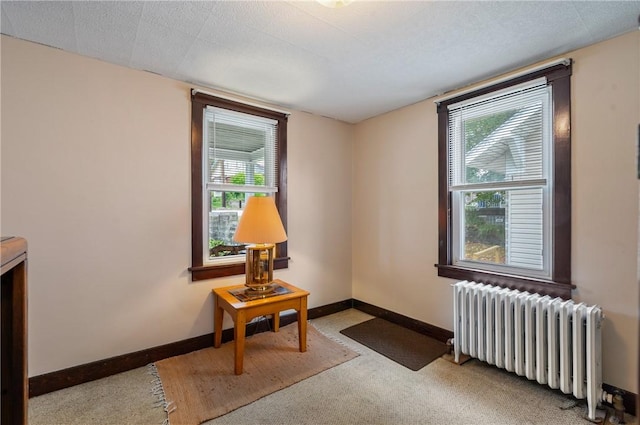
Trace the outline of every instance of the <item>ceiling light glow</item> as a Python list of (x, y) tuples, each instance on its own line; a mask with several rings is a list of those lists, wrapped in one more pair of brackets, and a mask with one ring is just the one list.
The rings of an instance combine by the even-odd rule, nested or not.
[(333, 8), (338, 8), (349, 5), (354, 0), (315, 0), (319, 3), (326, 7)]

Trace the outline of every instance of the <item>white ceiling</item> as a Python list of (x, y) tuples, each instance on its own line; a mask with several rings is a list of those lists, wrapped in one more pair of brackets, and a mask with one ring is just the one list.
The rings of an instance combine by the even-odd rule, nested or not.
[(247, 96), (287, 108), (305, 111), (354, 123), (486, 78), (637, 29), (640, 1), (371, 1), (357, 0), (345, 8), (330, 9), (311, 1), (218, 1), (214, 2), (98, 1), (9, 1), (1, 0), (1, 33), (137, 69), (146, 70), (172, 78)]

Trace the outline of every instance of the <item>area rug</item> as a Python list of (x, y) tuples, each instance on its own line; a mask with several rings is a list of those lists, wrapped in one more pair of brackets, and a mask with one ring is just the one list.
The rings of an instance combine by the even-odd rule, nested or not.
[(165, 402), (169, 404), (169, 423), (173, 425), (196, 425), (225, 414), (267, 395), (303, 380), (358, 356), (355, 352), (323, 335), (312, 326), (307, 326), (307, 351), (303, 353), (299, 352), (297, 323), (280, 328), (278, 333), (268, 332), (261, 333), (245, 338), (244, 373), (238, 376), (234, 375), (234, 349), (233, 342), (225, 343), (219, 349), (209, 348), (159, 361), (155, 363), (164, 391)]
[(412, 370), (417, 371), (448, 351), (448, 347), (440, 341), (380, 318), (375, 318), (339, 331), (345, 335), (398, 363)]

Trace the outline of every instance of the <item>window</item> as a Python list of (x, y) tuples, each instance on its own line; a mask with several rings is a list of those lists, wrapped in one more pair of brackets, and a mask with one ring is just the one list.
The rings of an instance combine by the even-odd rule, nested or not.
[[(208, 95), (194, 91), (192, 95), (192, 177), (192, 281), (244, 273), (245, 245), (233, 242), (233, 236), (248, 196), (273, 196), (286, 229), (286, 134), (287, 116), (282, 113)], [(277, 244), (274, 268), (284, 268), (288, 267), (287, 242)]]
[(485, 282), (508, 287), (570, 298), (571, 291), (570, 260), (571, 218), (570, 195), (570, 87), (571, 61), (563, 63), (443, 101), (438, 104), (439, 140), (439, 255), (438, 274), (447, 277)]

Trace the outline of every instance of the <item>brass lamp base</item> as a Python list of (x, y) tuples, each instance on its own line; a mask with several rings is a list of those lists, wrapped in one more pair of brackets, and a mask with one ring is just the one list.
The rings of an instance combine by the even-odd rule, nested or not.
[(258, 287), (254, 288), (248, 287), (244, 291), (247, 296), (259, 296), (268, 295), (274, 292), (275, 290), (275, 286), (271, 284), (263, 287)]
[(275, 244), (255, 244), (246, 247), (246, 264), (245, 268), (247, 292), (253, 295), (261, 295), (273, 292), (274, 288), (272, 285), (273, 277), (273, 262), (275, 254)]

